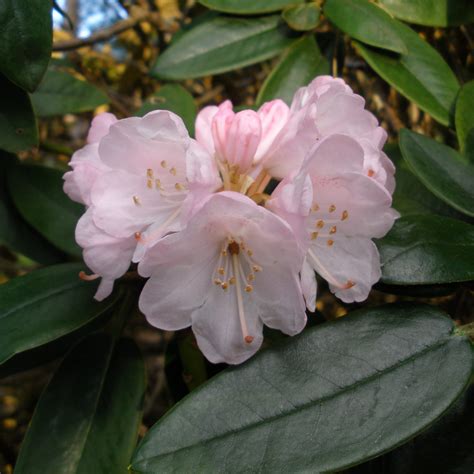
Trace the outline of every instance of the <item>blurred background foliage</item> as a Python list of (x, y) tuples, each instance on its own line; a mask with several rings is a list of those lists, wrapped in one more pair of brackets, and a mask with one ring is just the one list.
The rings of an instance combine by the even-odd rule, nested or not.
[[(191, 66), (181, 72), (176, 64), (176, 54), (164, 53), (172, 40), (177, 41), (189, 27), (205, 18), (210, 21), (215, 13), (208, 10), (211, 0), (198, 3), (192, 0), (56, 0), (53, 18), (53, 54), (48, 70), (38, 89), (30, 96), (38, 120), (38, 138), (32, 132), (30, 149), (11, 143), (4, 149), (17, 153), (21, 161), (42, 164), (63, 173), (73, 152), (84, 145), (91, 118), (98, 113), (110, 110), (120, 118), (143, 114), (156, 108), (168, 108), (183, 116), (191, 134), (196, 110), (230, 98), (236, 106), (253, 107), (271, 97), (274, 92), (285, 93), (279, 76), (296, 74), (295, 82), (308, 81), (317, 73), (329, 73), (343, 77), (357, 93), (362, 95), (390, 136), (386, 151), (399, 167), (397, 174), (399, 184), (395, 196), (396, 206), (404, 215), (428, 207), (435, 214), (459, 218), (459, 213), (433, 197), (402, 162), (398, 145), (399, 131), (405, 127), (458, 149), (456, 132), (443, 117), (438, 121), (384, 80), (368, 65), (369, 50), (349, 36), (336, 29), (326, 16), (319, 17), (319, 1), (302, 14), (300, 4), (285, 11), (283, 17), (287, 24), (278, 19), (280, 29), (285, 29), (285, 39), (274, 37), (267, 39), (271, 53), (261, 55), (261, 60), (242, 60), (242, 67), (228, 67), (218, 73), (193, 74)], [(195, 357), (196, 349), (190, 333), (183, 332), (176, 337), (149, 327), (137, 312), (126, 327), (126, 334), (133, 336), (144, 353), (149, 382), (140, 434), (144, 435), (152, 424), (175, 402), (219, 369)], [(0, 383), (0, 473), (11, 473), (33, 409), (57, 362), (5, 378)], [(413, 300), (432, 303), (446, 310), (458, 324), (466, 324), (474, 320), (472, 282), (459, 285), (446, 284), (426, 289), (421, 284), (415, 292), (382, 284), (370, 295), (369, 306), (387, 302)], [(411, 25), (417, 34), (439, 52), (462, 84), (474, 79), (474, 29), (472, 25), (444, 25), (436, 18), (431, 22), (437, 26)], [(39, 266), (30, 249), (29, 259), (22, 254), (20, 232), (12, 237), (18, 246), (16, 254), (8, 245), (0, 245), (0, 284)], [(314, 323), (334, 319), (361, 305), (344, 305), (334, 299), (322, 282)], [(403, 456), (412, 460), (417, 456), (406, 445), (398, 458), (385, 457), (365, 467), (368, 472), (398, 472), (396, 465)], [(38, 236), (38, 252), (46, 264), (61, 260), (60, 251), (78, 257), (81, 252), (60, 240), (54, 251), (42, 247)], [(321, 54), (316, 61), (301, 59), (313, 45), (307, 37), (298, 39), (300, 30), (315, 32)], [(472, 405), (458, 404), (458, 412), (467, 410), (472, 421)], [(449, 430), (457, 429), (455, 412), (445, 424), (453, 423)], [(81, 211), (71, 206), (70, 213), (78, 216)], [(462, 220), (472, 223), (472, 219), (463, 215)], [(382, 1), (390, 12), (390, 1)], [(408, 12), (405, 20), (414, 21)], [(4, 95), (8, 94), (8, 87), (3, 88)], [(428, 472), (449, 472), (434, 469)]]

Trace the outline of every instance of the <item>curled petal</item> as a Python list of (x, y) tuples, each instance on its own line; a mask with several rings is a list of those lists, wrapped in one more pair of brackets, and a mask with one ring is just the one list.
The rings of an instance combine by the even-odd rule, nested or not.
[(110, 126), (117, 122), (117, 119), (115, 115), (110, 113), (103, 113), (94, 117), (92, 121), (91, 126), (88, 133), (87, 141), (89, 144), (93, 143), (97, 143), (109, 132)]

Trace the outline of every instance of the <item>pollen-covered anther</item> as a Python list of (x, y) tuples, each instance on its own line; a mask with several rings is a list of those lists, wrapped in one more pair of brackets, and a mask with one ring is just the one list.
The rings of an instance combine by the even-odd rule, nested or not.
[(369, 169), (367, 173), (367, 174), (369, 177), (373, 177), (375, 173), (376, 172), (372, 169)]
[(247, 281), (251, 282), (255, 280), (255, 275), (252, 273), (247, 276)]
[(311, 240), (313, 240), (317, 239), (317, 238), (319, 234), (318, 232), (312, 232), (311, 235)]
[(236, 283), (236, 279), (233, 275), (229, 280), (229, 284), (232, 285), (234, 285)]
[(142, 205), (141, 204), (140, 200), (138, 196), (134, 195), (133, 197), (133, 201), (136, 206)]
[(183, 185), (180, 183), (175, 183), (175, 189), (178, 191), (183, 191), (185, 189), (184, 185)]
[(356, 283), (351, 280), (348, 280), (343, 288), (344, 289), (349, 289), (353, 287)]
[(155, 179), (155, 187), (160, 190), (163, 190), (163, 188), (160, 180), (159, 179)]
[(244, 339), (247, 344), (249, 344), (253, 342), (254, 338), (252, 336), (248, 335), (244, 337)]
[(335, 243), (334, 242), (332, 239), (328, 239), (327, 241), (327, 245), (330, 246), (331, 246)]
[(147, 179), (147, 188), (152, 189), (153, 187), (153, 180), (151, 179)]
[(324, 227), (324, 221), (322, 220), (318, 220), (315, 225), (316, 228), (320, 229)]
[(147, 168), (147, 178), (152, 179), (154, 179), (154, 175), (153, 170), (149, 168), (148, 170)]
[(214, 279), (214, 284), (218, 286), (222, 285), (223, 281), (222, 283), (222, 280), (218, 279)]
[(349, 214), (347, 210), (345, 210), (342, 212), (341, 219), (342, 221), (346, 220), (349, 216)]
[(78, 275), (81, 280), (86, 281), (93, 281), (101, 277), (99, 276), (101, 275), (95, 274), (87, 275), (84, 271), (80, 271)]
[(228, 289), (229, 283), (225, 281), (225, 283), (224, 281), (221, 285), (221, 287), (223, 290), (227, 290)]
[(315, 205), (314, 203), (311, 209), (314, 213), (315, 212), (319, 211), (320, 207), (319, 205), (315, 203)]
[(238, 255), (240, 252), (240, 247), (238, 243), (234, 241), (231, 241), (228, 245), (228, 250), (231, 255)]
[(253, 271), (256, 272), (260, 272), (262, 271), (262, 267), (258, 265), (253, 265), (252, 268)]
[(336, 226), (332, 226), (329, 232), (331, 235), (336, 233), (337, 232), (337, 228)]
[(176, 168), (172, 167), (169, 171), (171, 175), (176, 176), (177, 173)]
[(247, 255), (251, 257), (253, 254), (252, 250), (248, 249), (247, 251)]
[(249, 293), (253, 291), (253, 287), (250, 285), (246, 285), (245, 290), (248, 294)]
[(225, 273), (225, 269), (223, 267), (219, 267), (218, 269), (218, 273), (221, 275), (224, 275)]
[(134, 236), (135, 238), (135, 240), (139, 241), (141, 238), (141, 232), (135, 232)]
[(329, 212), (331, 213), (335, 211), (336, 210), (336, 206), (333, 204), (332, 203), (329, 207)]
[(162, 160), (160, 164), (162, 168), (167, 168), (167, 164), (166, 160)]

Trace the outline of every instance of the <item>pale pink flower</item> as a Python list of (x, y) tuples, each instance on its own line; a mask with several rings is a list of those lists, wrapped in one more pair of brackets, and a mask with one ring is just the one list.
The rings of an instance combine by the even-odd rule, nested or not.
[(177, 233), (167, 236), (150, 249), (139, 264), (139, 272), (142, 276), (151, 277), (146, 284), (140, 297), (139, 306), (151, 324), (164, 330), (176, 330), (191, 326), (201, 350), (211, 362), (241, 363), (255, 353), (261, 345), (263, 324), (292, 335), (302, 331), (306, 321), (305, 310), (298, 275), (302, 262), (302, 255), (299, 250), (293, 233), (284, 221), (243, 195), (233, 192), (222, 192), (211, 196), (190, 220), (186, 228)]
[(100, 160), (98, 152), (99, 142), (108, 132), (111, 125), (118, 121), (113, 114), (107, 113), (103, 113), (95, 117), (92, 121), (87, 140), (88, 144), (86, 146), (74, 153), (69, 163), (72, 170), (64, 174), (64, 191), (72, 200), (86, 205), (90, 205), (90, 195), (91, 189), (97, 177), (107, 171), (108, 167)]
[(292, 227), (301, 247), (307, 253), (301, 271), (302, 285), (308, 309), (314, 310), (316, 294), (315, 271), (328, 282), (331, 290), (345, 302), (361, 301), (366, 299), (371, 288), (381, 277), (379, 252), (371, 239), (383, 237), (392, 226), (398, 214), (391, 206), (391, 195), (386, 188), (364, 172), (364, 150), (352, 137), (337, 134), (324, 139), (313, 148), (304, 160), (301, 170), (297, 174), (282, 181), (272, 195), (268, 207), (287, 221)]
[[(342, 134), (347, 135), (357, 140), (364, 150), (364, 173), (384, 186), (392, 193), (394, 186), (394, 166), (382, 151), (387, 135), (385, 131), (380, 127), (376, 118), (372, 113), (365, 109), (365, 101), (361, 96), (354, 94), (350, 87), (341, 79), (328, 76), (318, 76), (308, 86), (300, 88), (295, 94), (290, 108), (289, 123), (295, 122), (297, 140), (290, 140), (286, 137), (284, 130), (266, 159), (264, 166), (271, 175), (281, 179), (298, 170), (308, 152), (313, 146), (315, 142), (335, 134)], [(278, 141), (282, 142), (285, 146), (279, 145)]]
[[(190, 138), (180, 118), (168, 111), (154, 111), (141, 118), (135, 117), (118, 121), (106, 120), (95, 121), (89, 135), (100, 142), (89, 144), (84, 148), (80, 163), (65, 177), (68, 191), (75, 186), (86, 198), (82, 200), (88, 207), (88, 211), (79, 222), (76, 231), (76, 240), (84, 249), (84, 260), (96, 274), (88, 278), (104, 277), (96, 298), (100, 300), (112, 292), (113, 281), (127, 271), (132, 259), (138, 262), (146, 249), (168, 233), (180, 230), (190, 216), (206, 196), (221, 185), (214, 162), (198, 143)], [(90, 182), (86, 182), (85, 177), (91, 177)]]

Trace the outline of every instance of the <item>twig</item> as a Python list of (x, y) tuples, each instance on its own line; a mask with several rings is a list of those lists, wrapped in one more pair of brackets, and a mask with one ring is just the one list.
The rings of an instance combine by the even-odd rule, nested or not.
[(115, 36), (129, 29), (133, 28), (141, 22), (145, 21), (149, 21), (153, 22), (157, 21), (158, 17), (156, 12), (150, 12), (146, 11), (137, 15), (118, 22), (110, 27), (97, 32), (98, 33), (93, 34), (87, 38), (75, 38), (71, 40), (60, 41), (53, 44), (53, 51), (68, 51), (92, 45), (101, 42), (106, 41)]

